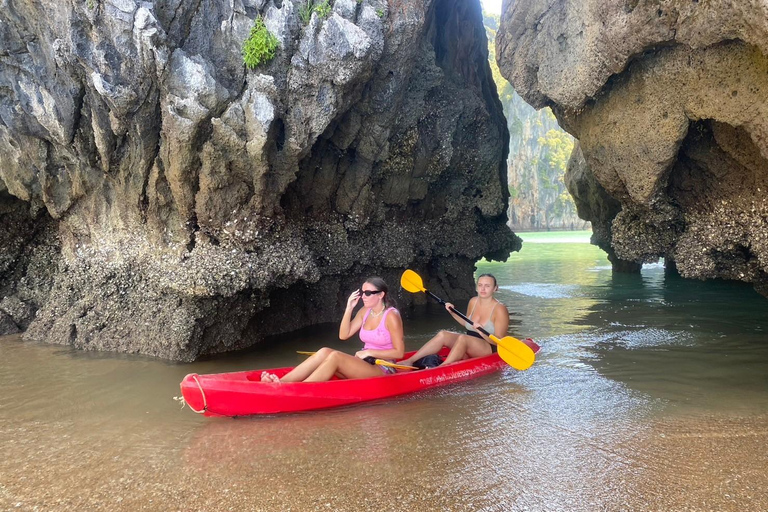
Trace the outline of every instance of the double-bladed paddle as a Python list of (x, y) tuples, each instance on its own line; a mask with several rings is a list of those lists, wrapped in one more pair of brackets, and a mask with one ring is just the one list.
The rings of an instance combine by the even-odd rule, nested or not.
[[(499, 356), (509, 365), (518, 370), (524, 370), (530, 367), (535, 360), (535, 354), (533, 349), (525, 343), (511, 336), (506, 336), (501, 339), (489, 333), (481, 327), (477, 329), (497, 344)], [(422, 279), (414, 270), (406, 269), (401, 277), (401, 287), (412, 293), (423, 292), (439, 302), (440, 304), (445, 305), (445, 301), (424, 288)], [(474, 322), (451, 306), (450, 310), (468, 323), (473, 324)]]
[(376, 359), (374, 364), (378, 365), (390, 367), (397, 369), (406, 370), (419, 370), (420, 368), (414, 366), (402, 365), (394, 363), (384, 360), (380, 359)]

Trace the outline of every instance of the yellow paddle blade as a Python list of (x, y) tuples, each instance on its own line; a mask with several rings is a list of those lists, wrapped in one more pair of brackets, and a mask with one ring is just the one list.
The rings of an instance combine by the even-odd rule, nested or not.
[(379, 359), (375, 360), (376, 365), (391, 367), (396, 369), (409, 370), (417, 370), (418, 368), (413, 366), (401, 365), (393, 363)]
[(518, 370), (526, 370), (535, 362), (535, 354), (531, 348), (521, 341), (513, 337), (509, 336), (500, 339), (494, 336), (489, 337), (496, 342), (499, 356), (509, 365)]
[(403, 273), (401, 277), (401, 287), (406, 290), (412, 293), (423, 292), (427, 291), (423, 286), (423, 282), (421, 277), (415, 272), (407, 268)]
[(297, 354), (310, 356), (315, 354), (317, 352), (309, 351), (296, 351)]

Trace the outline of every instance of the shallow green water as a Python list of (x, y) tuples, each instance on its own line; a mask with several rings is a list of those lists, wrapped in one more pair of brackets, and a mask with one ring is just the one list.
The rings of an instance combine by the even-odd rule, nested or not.
[[(661, 265), (647, 265), (640, 275), (613, 275), (603, 252), (587, 243), (588, 233), (522, 233), (524, 249), (504, 263), (479, 263), (478, 272), (494, 272), (501, 287), (498, 297), (511, 308), (511, 335), (534, 338), (544, 347), (533, 367), (525, 372), (508, 370), (470, 382), (388, 402), (308, 414), (242, 419), (208, 419), (194, 414), (173, 400), (183, 375), (295, 364), (302, 359), (294, 352), (329, 344), (353, 352), (358, 345), (336, 341), (336, 325), (298, 333), (251, 351), (184, 365), (137, 357), (75, 352), (59, 346), (24, 343), (17, 336), (0, 338), (0, 443), (0, 509), (26, 510), (762, 510), (768, 508), (768, 454), (768, 344), (765, 335), (768, 301), (743, 284), (688, 281), (665, 275)], [(405, 322), (407, 346), (415, 349), (439, 329), (453, 327), (443, 310), (439, 308)]]
[(513, 322), (512, 333), (541, 340), (546, 347), (543, 357), (563, 365), (589, 365), (602, 375), (675, 406), (763, 411), (768, 410), (768, 301), (746, 284), (729, 282), (685, 280), (676, 275), (666, 275), (662, 263), (645, 265), (640, 275), (613, 273), (602, 251), (586, 243), (590, 233), (522, 233), (525, 249), (504, 263), (480, 263), (479, 271), (496, 273), (501, 286), (500, 299), (510, 307)]

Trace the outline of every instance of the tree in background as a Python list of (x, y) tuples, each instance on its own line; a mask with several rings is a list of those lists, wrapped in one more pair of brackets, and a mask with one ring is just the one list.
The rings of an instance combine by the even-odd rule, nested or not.
[(496, 33), (499, 26), (500, 20), (499, 15), (484, 13), (484, 23), (488, 40), (489, 62), (492, 72), (492, 77), (496, 85), (498, 94), (502, 103), (506, 110), (506, 105), (512, 101), (514, 96), (516, 95), (511, 85), (501, 74), (500, 70), (496, 61), (495, 44)]
[[(539, 204), (544, 216), (544, 228), (549, 229), (555, 226), (567, 226), (576, 213), (575, 205), (564, 184), (564, 176), (568, 161), (574, 145), (574, 139), (562, 130), (556, 129), (550, 129), (544, 136), (538, 138), (540, 153), (531, 163), (536, 169), (540, 198)], [(554, 117), (549, 111), (550, 116)]]
[(574, 139), (559, 127), (555, 117), (549, 108), (537, 111), (520, 98), (509, 83), (501, 74), (496, 62), (495, 49), (495, 37), (500, 21), (498, 15), (483, 13), (489, 44), (489, 62), (506, 118), (510, 135), (510, 142), (508, 162), (508, 182), (510, 194), (509, 225), (514, 231), (561, 229), (588, 229), (590, 224), (578, 218), (574, 203), (564, 184), (564, 176), (568, 160), (574, 144)]

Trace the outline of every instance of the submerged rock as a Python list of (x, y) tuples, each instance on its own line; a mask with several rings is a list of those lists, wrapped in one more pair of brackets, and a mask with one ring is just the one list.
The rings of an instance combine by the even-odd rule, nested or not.
[[(25, 337), (90, 349), (135, 352), (182, 360), (250, 345), (265, 337), (320, 322), (337, 321), (348, 295), (369, 274), (383, 274), (396, 293), (400, 271), (409, 265), (431, 276), (430, 285), (459, 299), (471, 293), (473, 264), (479, 257), (504, 258), (521, 243), (505, 226), (507, 199), (505, 168), (508, 134), (487, 61), (487, 43), (478, 2), (442, 0), (392, 5), (382, 0), (337, 0), (325, 19), (315, 12), (305, 26), (298, 12), (305, 2), (171, 1), (98, 0), (75, 2), (15, 1), (0, 11), (0, 264), (1, 324), (26, 330)], [(274, 61), (246, 71), (240, 51), (257, 15), (280, 42)]]
[(497, 38), (499, 66), (519, 94), (535, 107), (551, 106), (562, 126), (580, 140), (571, 162), (583, 157), (583, 163), (572, 165), (567, 180), (583, 218), (594, 222), (596, 243), (613, 255), (614, 264), (639, 263), (665, 258), (685, 277), (735, 279), (750, 282), (764, 295), (768, 290), (768, 263), (766, 191), (768, 180), (768, 23), (763, 4), (746, 0), (729, 2), (590, 0), (575, 3), (558, 0), (508, 2)]

